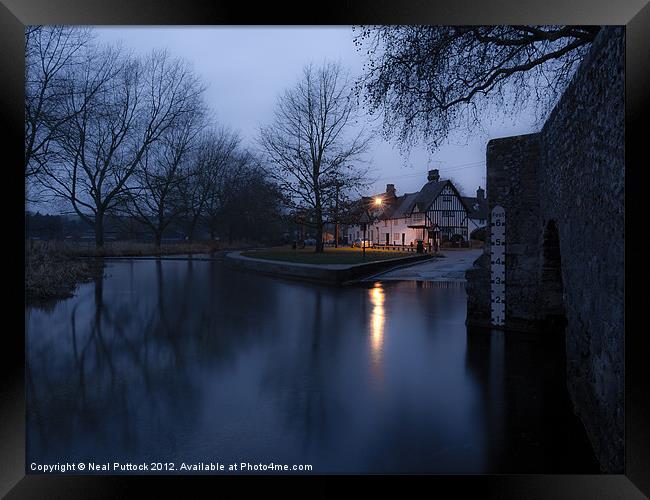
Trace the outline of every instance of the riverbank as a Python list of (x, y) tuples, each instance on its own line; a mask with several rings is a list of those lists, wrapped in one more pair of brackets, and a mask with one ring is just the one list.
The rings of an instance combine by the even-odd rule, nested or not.
[[(293, 262), (278, 260), (271, 260), (267, 258), (255, 258), (248, 256), (256, 252), (229, 252), (226, 257), (226, 261), (229, 266), (237, 269), (251, 271), (262, 274), (284, 278), (301, 280), (333, 285), (340, 285), (386, 270), (409, 263), (413, 263), (433, 259), (433, 254), (422, 254), (410, 255), (402, 253), (398, 256), (390, 255), (382, 260), (353, 264), (345, 263), (327, 263), (321, 264), (315, 263)], [(389, 252), (395, 254), (399, 252)]]
[(135, 257), (160, 255), (201, 254), (213, 253), (217, 250), (242, 248), (238, 245), (223, 245), (216, 242), (208, 242), (204, 243), (198, 242), (188, 243), (184, 242), (172, 243), (165, 243), (158, 249), (154, 243), (148, 243), (129, 241), (123, 241), (105, 242), (104, 247), (98, 250), (93, 242), (68, 242), (52, 240), (48, 241), (28, 240), (27, 251), (34, 249), (72, 257)]
[(126, 242), (107, 242), (103, 249), (97, 249), (90, 244), (74, 242), (27, 240), (25, 247), (25, 297), (28, 305), (46, 302), (51, 300), (68, 298), (74, 295), (75, 288), (80, 284), (92, 281), (102, 275), (104, 267), (104, 258), (117, 257), (142, 257), (162, 255), (178, 255), (211, 254), (228, 248), (216, 243), (179, 243), (165, 244), (158, 250), (153, 243)]
[(25, 266), (25, 298), (28, 305), (37, 304), (50, 300), (67, 298), (74, 295), (74, 291), (79, 284), (91, 281), (102, 275), (104, 267), (103, 259), (90, 259), (68, 254), (56, 245), (51, 245), (46, 242), (30, 242), (26, 245)]
[(406, 257), (416, 255), (415, 252), (409, 253), (393, 250), (367, 248), (364, 255), (363, 249), (350, 247), (326, 247), (323, 252), (316, 253), (314, 247), (299, 248), (293, 249), (290, 245), (245, 251), (240, 254), (243, 256), (258, 259), (304, 264), (324, 265), (335, 264), (353, 265)]

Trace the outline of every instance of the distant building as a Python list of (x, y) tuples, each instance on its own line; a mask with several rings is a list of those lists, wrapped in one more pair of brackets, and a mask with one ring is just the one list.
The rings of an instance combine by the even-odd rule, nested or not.
[[(394, 184), (388, 184), (384, 193), (362, 198), (358, 204), (356, 212), (360, 218), (364, 210), (371, 220), (366, 229), (366, 239), (374, 244), (395, 245), (416, 245), (418, 240), (422, 241), (426, 244), (433, 241), (434, 236), (438, 236), (441, 242), (451, 241), (464, 243), (468, 241), (469, 233), (469, 210), (457, 189), (450, 180), (440, 180), (439, 171), (437, 169), (428, 171), (427, 182), (418, 192), (397, 196)], [(347, 226), (346, 233), (349, 243), (364, 237), (361, 224)]]
[(485, 196), (485, 191), (479, 186), (476, 192), (476, 197), (462, 197), (462, 200), (466, 207), (468, 212), (468, 231), (471, 239), (473, 232), (487, 226), (488, 212), (487, 200)]

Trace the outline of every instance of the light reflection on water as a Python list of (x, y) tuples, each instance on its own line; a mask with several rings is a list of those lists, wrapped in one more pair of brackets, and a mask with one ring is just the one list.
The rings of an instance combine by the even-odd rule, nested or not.
[(370, 300), (373, 306), (370, 321), (370, 345), (372, 373), (376, 383), (381, 385), (382, 377), (382, 363), (384, 336), (385, 313), (384, 312), (384, 291), (380, 282), (378, 282), (369, 290)]
[[(561, 397), (563, 369), (552, 364), (556, 348), (522, 335), (495, 337), (489, 333), (469, 334), (465, 326), (466, 299), (463, 287), (417, 282), (374, 283), (366, 287), (333, 288), (275, 279), (226, 269), (220, 262), (125, 261), (108, 264), (105, 278), (80, 287), (77, 295), (46, 310), (27, 309), (27, 460), (40, 462), (129, 460), (312, 463), (315, 473), (412, 472), (447, 473), (592, 471), (569, 444), (575, 432), (570, 411)], [(539, 443), (558, 452), (543, 453)]]

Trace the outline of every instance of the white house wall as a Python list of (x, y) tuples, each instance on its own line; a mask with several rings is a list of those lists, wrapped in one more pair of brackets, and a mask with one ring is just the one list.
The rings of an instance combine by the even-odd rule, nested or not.
[(415, 244), (418, 238), (422, 238), (421, 231), (406, 227), (411, 223), (409, 218), (401, 218), (399, 219), (393, 219), (382, 221), (374, 225), (374, 238), (373, 242), (382, 244), (386, 244), (386, 234), (389, 235), (388, 240), (390, 244), (398, 245), (402, 245), (402, 234), (404, 234), (404, 244), (406, 245)]
[[(367, 227), (366, 234), (366, 238), (376, 244), (386, 244), (386, 233), (389, 233), (389, 244), (402, 245), (402, 234), (404, 234), (404, 244), (408, 245), (412, 244), (415, 245), (418, 239), (422, 239), (422, 229), (419, 230), (406, 227), (410, 224), (413, 224), (411, 218), (402, 218), (398, 219), (392, 219), (385, 221), (380, 221)], [(350, 226), (347, 232), (348, 242), (363, 238), (363, 231), (360, 226)]]
[[(407, 226), (437, 224), (441, 229), (445, 228), (445, 233), (460, 234), (467, 240), (470, 232), (477, 228), (485, 225), (476, 220), (467, 218), (467, 211), (462, 201), (451, 186), (447, 185), (436, 198), (425, 214), (419, 212), (415, 206), (411, 217), (377, 221), (367, 227), (366, 238), (376, 244), (386, 244), (386, 233), (390, 234), (387, 242), (394, 245), (402, 245), (402, 234), (404, 234), (404, 245), (416, 244), (417, 240), (428, 240), (428, 234), (421, 229), (411, 228)], [(349, 242), (363, 238), (361, 226), (349, 226), (347, 234)]]

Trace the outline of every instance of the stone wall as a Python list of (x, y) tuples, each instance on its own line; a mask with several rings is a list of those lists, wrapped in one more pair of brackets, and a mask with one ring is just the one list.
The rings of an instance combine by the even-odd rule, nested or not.
[[(487, 222), (491, 225), (491, 212), (495, 205), (502, 205), (506, 212), (506, 309), (507, 327), (511, 330), (535, 330), (537, 315), (538, 287), (537, 278), (540, 239), (538, 234), (539, 218), (539, 192), (537, 178), (540, 161), (539, 133), (493, 140), (487, 144), (487, 184), (489, 217)], [(484, 282), (489, 282), (489, 264), (490, 242), (487, 238), (483, 255), (467, 273), (468, 285), (468, 323), (474, 326), (489, 326), (490, 316), (490, 289)]]
[[(622, 473), (624, 464), (624, 379), (624, 83), (624, 28), (603, 28), (564, 94), (539, 133), (493, 140), (487, 146), (487, 186), (489, 210), (500, 203), (506, 210), (506, 330), (545, 330), (548, 319), (561, 311), (566, 315), (568, 388), (577, 413), (581, 418), (604, 471)], [(479, 259), (468, 273), (468, 324), (484, 326), (489, 322), (489, 259), (486, 255)]]

